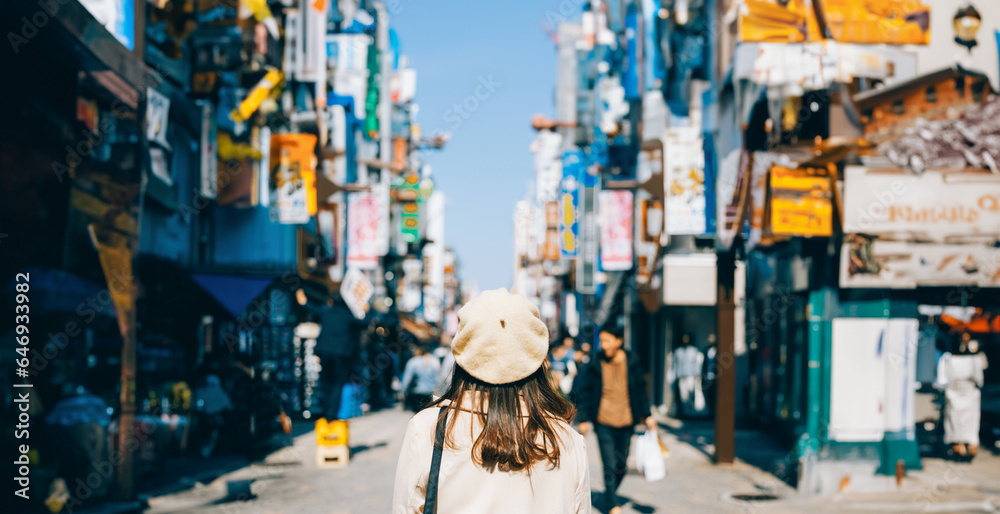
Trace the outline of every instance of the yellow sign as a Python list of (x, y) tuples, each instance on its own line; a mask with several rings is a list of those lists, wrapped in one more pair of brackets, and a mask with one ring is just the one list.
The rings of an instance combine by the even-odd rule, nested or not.
[(99, 259), (117, 315), (119, 328), (124, 338), (128, 332), (128, 321), (135, 308), (134, 285), (132, 270), (132, 253), (128, 247), (128, 239), (111, 233), (105, 234), (109, 240), (103, 241), (98, 238), (96, 224), (92, 223), (88, 227), (91, 239), (97, 250)]
[(771, 169), (770, 178), (771, 199), (769, 203), (771, 234), (782, 236), (827, 237), (833, 235), (830, 178), (828, 170), (808, 168), (802, 169), (791, 169), (775, 166)]
[(247, 121), (269, 95), (271, 90), (279, 85), (282, 78), (282, 74), (278, 69), (271, 67), (264, 76), (254, 87), (236, 109), (231, 112), (230, 116), (234, 121), (241, 122)]

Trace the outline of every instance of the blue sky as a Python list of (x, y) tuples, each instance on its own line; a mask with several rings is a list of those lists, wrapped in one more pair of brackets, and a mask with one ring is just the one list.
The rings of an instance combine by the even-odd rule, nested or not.
[[(417, 119), (425, 136), (442, 130), (453, 134), (443, 152), (424, 152), (424, 159), (432, 166), (436, 187), (447, 194), (446, 241), (459, 255), (462, 279), (475, 281), (481, 290), (511, 286), (513, 265), (513, 207), (523, 197), (534, 176), (533, 157), (528, 148), (535, 136), (529, 122), (533, 113), (552, 114), (556, 68), (556, 44), (545, 31), (545, 23), (559, 8), (559, 1), (449, 2), (438, 0), (396, 0), (387, 4), (392, 12), (390, 20), (399, 37), (401, 53), (408, 56), (418, 75), (416, 102), (421, 106)], [(574, 0), (562, 0), (571, 6)]]

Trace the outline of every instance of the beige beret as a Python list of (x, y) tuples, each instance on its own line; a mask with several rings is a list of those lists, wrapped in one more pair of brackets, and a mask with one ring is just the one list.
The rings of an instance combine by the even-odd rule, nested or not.
[(509, 293), (505, 288), (484, 292), (464, 305), (458, 313), (459, 323), (457, 331), (452, 342), (452, 348), (456, 364), (478, 380), (497, 385), (510, 383), (526, 378), (539, 369), (547, 355), (549, 343), (548, 328), (540, 319), (538, 308), (523, 295)]

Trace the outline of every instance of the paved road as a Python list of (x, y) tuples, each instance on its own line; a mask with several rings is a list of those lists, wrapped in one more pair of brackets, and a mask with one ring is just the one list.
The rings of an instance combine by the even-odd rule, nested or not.
[[(707, 436), (695, 430), (664, 435), (672, 456), (667, 460), (668, 478), (650, 484), (632, 470), (618, 493), (630, 500), (625, 512), (640, 513), (762, 513), (889, 512), (1000, 512), (1000, 459), (986, 455), (970, 466), (925, 460), (926, 471), (909, 477), (903, 489), (897, 491), (844, 493), (825, 498), (801, 498), (777, 477), (743, 462), (727, 467), (714, 466), (705, 452)], [(151, 514), (190, 512), (221, 514), (253, 513), (272, 514), (359, 514), (390, 512), (395, 465), (409, 413), (391, 409), (354, 420), (351, 429), (352, 461), (346, 469), (318, 469), (314, 464), (315, 437), (311, 432), (290, 441), (290, 445), (268, 457), (264, 462), (248, 466), (183, 492), (150, 499)], [(591, 459), (592, 486), (596, 492), (602, 488), (596, 442), (592, 434), (587, 440)], [(733, 494), (774, 495), (779, 500), (753, 503), (733, 499)], [(248, 483), (253, 498), (241, 499), (239, 485)]]

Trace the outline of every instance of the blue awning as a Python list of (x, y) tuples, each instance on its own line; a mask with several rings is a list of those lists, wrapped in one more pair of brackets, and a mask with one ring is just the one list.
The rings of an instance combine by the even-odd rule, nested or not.
[(191, 278), (222, 306), (235, 317), (239, 317), (255, 298), (268, 288), (274, 279), (268, 278), (259, 278), (231, 275), (201, 274), (193, 274)]
[[(30, 283), (32, 311), (59, 313), (80, 313), (81, 311), (111, 318), (116, 318), (115, 310), (106, 286), (80, 277), (64, 269), (33, 267), (23, 270), (30, 277)], [(14, 277), (8, 283), (8, 291), (14, 291), (14, 286), (17, 282)]]

